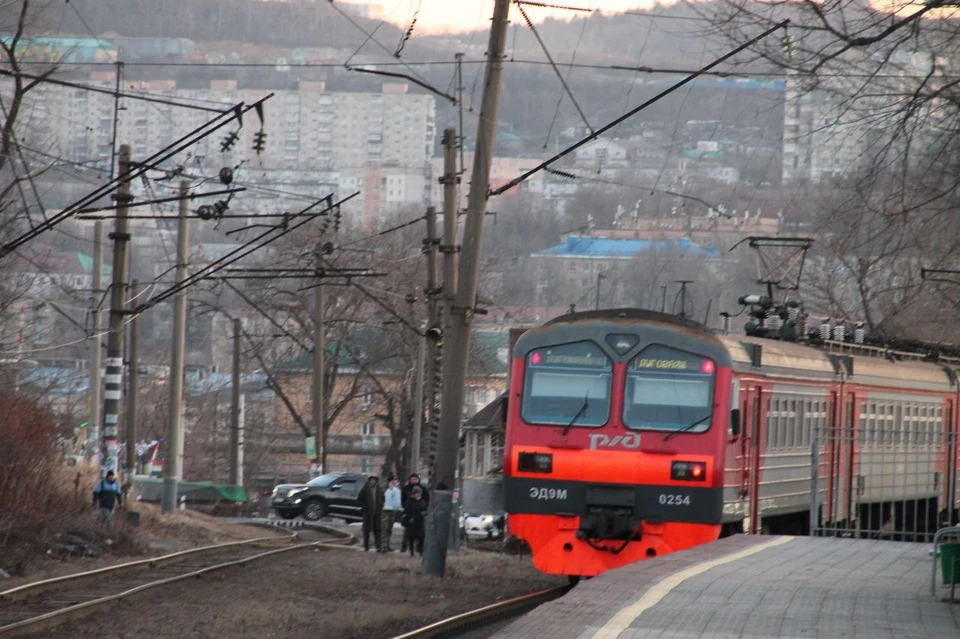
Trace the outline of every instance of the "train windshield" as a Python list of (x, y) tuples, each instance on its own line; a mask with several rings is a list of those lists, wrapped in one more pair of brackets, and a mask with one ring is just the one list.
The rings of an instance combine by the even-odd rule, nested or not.
[(715, 366), (713, 361), (693, 354), (659, 345), (650, 345), (628, 364), (623, 414), (625, 426), (632, 429), (701, 432), (709, 428), (711, 419)]
[(591, 342), (578, 342), (534, 350), (527, 357), (521, 414), (527, 423), (583, 427), (596, 427), (604, 425), (608, 421), (610, 412), (610, 394), (612, 383), (612, 362), (597, 345)]

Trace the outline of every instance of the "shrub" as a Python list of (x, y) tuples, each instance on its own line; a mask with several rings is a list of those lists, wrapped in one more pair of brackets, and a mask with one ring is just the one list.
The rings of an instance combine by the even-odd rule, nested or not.
[[(81, 471), (65, 469), (59, 445), (61, 439), (56, 420), (52, 413), (32, 399), (11, 394), (0, 394), (0, 545), (0, 567), (23, 575), (32, 558), (43, 555), (52, 548), (59, 550), (70, 546), (66, 539), (96, 547), (103, 539), (103, 531), (98, 528), (91, 507), (91, 493), (94, 477), (85, 477)], [(126, 536), (119, 529), (113, 537)]]

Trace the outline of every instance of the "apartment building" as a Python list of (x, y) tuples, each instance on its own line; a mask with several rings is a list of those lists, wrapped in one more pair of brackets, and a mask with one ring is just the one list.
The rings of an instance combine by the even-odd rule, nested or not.
[[(435, 99), (428, 95), (409, 93), (406, 83), (385, 83), (378, 93), (327, 92), (324, 82), (300, 82), (296, 90), (278, 91), (258, 110), (245, 114), (242, 128), (234, 122), (165, 163), (168, 167), (183, 166), (187, 171), (206, 175), (215, 174), (221, 166), (242, 167), (244, 181), (267, 184), (268, 178), (282, 171), (288, 180), (302, 183), (306, 190), (321, 196), (335, 183), (338, 198), (360, 189), (363, 195), (346, 207), (347, 222), (370, 228), (403, 207), (424, 207), (430, 195), (431, 163), (435, 141)], [(238, 87), (236, 80), (214, 80), (204, 89), (179, 88), (172, 79), (126, 83), (122, 90), (207, 109), (195, 109), (125, 98), (118, 103), (116, 142), (131, 145), (134, 159), (143, 159), (210, 120), (216, 111), (261, 99), (268, 92)], [(69, 87), (42, 85), (36, 89), (26, 126), (40, 137), (47, 151), (72, 162), (109, 168), (113, 139), (115, 74), (111, 72), (93, 72), (83, 83), (106, 90), (105, 94)], [(261, 151), (254, 146), (257, 133), (267, 134)], [(276, 207), (277, 199), (261, 201), (263, 207)], [(227, 140), (230, 133), (237, 136), (232, 143)]]
[(842, 55), (843, 72), (824, 73), (813, 85), (812, 79), (792, 74), (786, 77), (783, 146), (783, 181), (806, 181), (817, 183), (827, 179), (853, 176), (879, 157), (896, 158), (905, 150), (905, 136), (911, 137), (911, 162), (923, 156), (918, 150), (936, 144), (945, 116), (943, 99), (929, 99), (912, 107), (908, 126), (901, 128), (905, 105), (915, 100), (918, 86), (923, 86), (926, 93), (932, 95), (955, 71), (953, 61), (928, 52), (897, 51), (889, 59), (878, 60), (856, 51)]

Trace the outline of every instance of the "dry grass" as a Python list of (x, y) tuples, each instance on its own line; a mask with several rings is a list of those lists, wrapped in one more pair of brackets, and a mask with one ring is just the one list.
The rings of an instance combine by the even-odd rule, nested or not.
[(252, 538), (285, 535), (280, 531), (273, 531), (258, 527), (233, 524), (195, 511), (183, 510), (168, 514), (162, 513), (160, 507), (151, 503), (137, 502), (130, 507), (140, 512), (141, 523), (137, 533), (146, 536), (198, 545), (204, 545)]
[[(563, 584), (565, 579), (541, 574), (532, 568), (529, 557), (518, 557), (466, 549), (449, 556), (447, 573), (443, 578), (421, 575), (419, 559), (403, 555), (356, 551), (325, 552), (315, 551), (295, 552), (247, 566), (241, 570), (228, 570), (185, 583), (181, 587), (153, 591), (148, 600), (139, 599), (106, 615), (98, 615), (57, 628), (58, 635), (80, 639), (113, 636), (150, 639), (190, 637), (247, 637), (373, 639), (394, 636), (433, 621), (504, 599)], [(141, 612), (148, 607), (150, 615)]]
[(85, 553), (128, 553), (137, 551), (131, 530), (120, 522), (108, 533), (96, 520), (92, 505), (92, 488), (97, 476), (89, 470), (64, 468), (58, 448), (59, 434), (55, 420), (47, 411), (28, 398), (0, 394), (0, 412), (4, 419), (0, 432), (0, 567), (9, 573), (22, 576), (28, 574), (39, 561), (68, 554)]

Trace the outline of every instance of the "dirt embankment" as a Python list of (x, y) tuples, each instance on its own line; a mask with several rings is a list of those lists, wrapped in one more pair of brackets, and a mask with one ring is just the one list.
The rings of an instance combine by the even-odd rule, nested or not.
[(239, 569), (218, 573), (171, 588), (151, 591), (150, 595), (120, 605), (106, 612), (56, 628), (58, 636), (97, 639), (107, 636), (130, 638), (274, 637), (283, 638), (377, 639), (391, 637), (434, 621), (490, 603), (566, 583), (565, 579), (541, 574), (532, 567), (529, 556), (519, 557), (465, 548), (448, 558), (446, 575), (442, 578), (420, 574), (420, 559), (398, 554), (382, 554), (350, 550), (337, 552), (309, 551), (289, 553)]
[(139, 502), (124, 508), (140, 513), (140, 526), (131, 526), (125, 522), (126, 509), (116, 511), (114, 530), (108, 530), (97, 520), (93, 510), (81, 516), (74, 516), (71, 526), (51, 536), (46, 544), (37, 542), (30, 555), (24, 557), (19, 563), (20, 570), (12, 578), (0, 579), (0, 592), (26, 583), (109, 566), (198, 546), (262, 537), (289, 536), (290, 532), (284, 529), (274, 530), (257, 526), (239, 525), (192, 511), (181, 511), (164, 515), (156, 505)]

